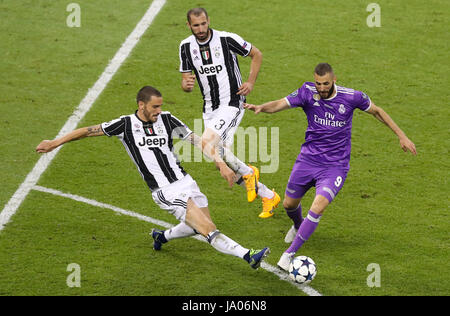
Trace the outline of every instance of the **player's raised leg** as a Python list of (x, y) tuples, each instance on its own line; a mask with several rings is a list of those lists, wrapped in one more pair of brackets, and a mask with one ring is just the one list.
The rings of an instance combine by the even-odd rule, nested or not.
[(310, 210), (309, 209), (308, 214), (301, 224), (295, 237), (289, 248), (285, 251), (278, 262), (278, 266), (283, 270), (288, 271), (289, 265), (294, 255), (307, 240), (309, 239), (316, 229), (320, 221), (322, 215), (325, 209), (330, 202), (327, 198), (321, 195), (316, 195)]
[[(263, 200), (263, 210), (259, 217), (266, 218), (273, 215), (273, 209), (276, 208), (280, 200), (279, 196), (274, 191), (267, 188), (263, 183), (259, 182), (259, 172), (258, 168), (246, 164), (236, 157), (229, 148), (228, 146), (232, 141), (226, 142), (226, 140), (230, 140), (231, 135), (224, 141), (218, 133), (211, 128), (206, 128), (206, 129), (202, 136), (202, 143), (204, 147), (214, 148), (214, 146), (218, 147), (223, 159), (227, 164), (237, 175), (236, 183), (246, 188), (248, 201), (253, 202), (258, 194)], [(216, 126), (217, 125), (211, 124), (211, 125)]]
[(297, 233), (292, 243), (286, 252), (297, 252), (304, 242), (308, 240), (313, 233), (317, 227), (320, 221), (322, 215), (325, 209), (329, 204), (329, 200), (325, 197), (319, 194), (315, 198), (309, 211), (306, 217), (301, 224)]

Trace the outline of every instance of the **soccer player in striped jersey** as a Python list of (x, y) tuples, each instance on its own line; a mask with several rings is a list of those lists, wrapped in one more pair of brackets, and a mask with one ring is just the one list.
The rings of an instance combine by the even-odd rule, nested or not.
[[(353, 112), (357, 109), (367, 112), (389, 127), (398, 137), (402, 149), (416, 155), (416, 149), (414, 144), (383, 109), (375, 105), (365, 93), (336, 85), (336, 79), (332, 67), (326, 63), (321, 63), (316, 66), (314, 73), (314, 82), (306, 82), (298, 89), (285, 98), (258, 105), (246, 104), (245, 108), (254, 111), (257, 115), (259, 112), (274, 113), (287, 109), (301, 107), (307, 116), (308, 125), (304, 143), (293, 167), (286, 189), (283, 205), (294, 224), (288, 232), (285, 238), (286, 242), (291, 244), (281, 257), (278, 263), (279, 268), (287, 271), (291, 260), (295, 254), (303, 244), (314, 232), (326, 207), (333, 201), (343, 185), (349, 170), (349, 165), (351, 149), (351, 136)], [(316, 186), (316, 195), (305, 219), (302, 216), (301, 198), (312, 186)]]
[[(186, 92), (192, 91), (197, 80), (203, 99), (203, 117), (205, 129), (201, 140), (206, 144), (214, 145), (220, 144), (222, 148), (221, 154), (224, 160), (237, 175), (237, 182), (246, 188), (248, 201), (253, 202), (258, 194), (262, 198), (263, 209), (258, 217), (265, 218), (271, 217), (280, 200), (279, 194), (269, 189), (259, 181), (259, 171), (256, 167), (246, 164), (237, 158), (231, 151), (235, 132), (244, 115), (243, 105), (247, 96), (253, 89), (262, 61), (262, 53), (254, 46), (236, 34), (216, 30), (209, 28), (210, 21), (206, 10), (202, 8), (190, 9), (187, 15), (187, 24), (193, 34), (182, 41), (179, 48), (180, 64), (180, 71), (182, 75), (182, 89)], [(250, 73), (247, 81), (243, 82), (237, 58), (238, 55), (251, 58)]]
[(248, 262), (252, 268), (257, 269), (262, 261), (270, 251), (267, 247), (260, 250), (246, 249), (218, 230), (212, 220), (209, 212), (207, 199), (191, 176), (184, 171), (173, 151), (173, 137), (188, 141), (203, 150), (205, 154), (214, 161), (222, 176), (227, 180), (231, 186), (234, 182), (234, 173), (213, 149), (201, 145), (200, 137), (196, 135), (183, 123), (169, 112), (162, 112), (161, 108), (163, 103), (161, 93), (153, 87), (146, 86), (141, 89), (137, 95), (138, 110), (133, 114), (122, 116), (117, 119), (94, 126), (77, 129), (55, 140), (44, 140), (36, 148), (37, 153), (46, 153), (68, 142), (92, 136), (115, 136), (119, 138), (152, 193), (152, 198), (158, 206), (176, 217), (181, 222), (171, 229), (164, 231), (153, 229), (151, 235), (154, 241), (153, 246), (155, 250), (160, 250), (163, 244), (172, 239), (192, 236), (199, 233), (217, 250), (223, 253), (236, 256), (242, 258)]

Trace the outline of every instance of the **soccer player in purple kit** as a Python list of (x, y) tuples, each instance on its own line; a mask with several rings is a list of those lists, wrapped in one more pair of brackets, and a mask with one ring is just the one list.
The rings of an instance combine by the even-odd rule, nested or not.
[[(332, 202), (344, 184), (349, 168), (351, 149), (351, 134), (353, 113), (355, 109), (359, 109), (372, 115), (387, 126), (398, 136), (400, 145), (404, 151), (416, 155), (416, 149), (414, 144), (383, 109), (375, 105), (365, 93), (336, 85), (336, 77), (331, 66), (327, 63), (321, 63), (316, 66), (314, 73), (314, 82), (305, 82), (300, 88), (284, 98), (259, 105), (244, 104), (244, 108), (254, 111), (256, 115), (260, 112), (272, 114), (286, 109), (301, 107), (307, 116), (308, 125), (304, 143), (293, 167), (287, 186), (283, 203), (284, 208), (294, 224), (288, 232), (284, 242), (291, 243), (290, 247), (283, 253), (278, 263), (279, 268), (287, 271), (290, 263), (295, 254), (314, 232), (326, 207)], [(312, 186), (316, 186), (316, 195), (306, 217), (303, 220), (301, 200), (306, 193)]]

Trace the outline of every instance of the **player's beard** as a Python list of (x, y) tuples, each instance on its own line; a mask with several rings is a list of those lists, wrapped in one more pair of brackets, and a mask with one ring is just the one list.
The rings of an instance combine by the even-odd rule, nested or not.
[(157, 121), (158, 117), (159, 114), (153, 114), (148, 111), (144, 108), (142, 113), (145, 118), (147, 122), (155, 123)]
[(331, 97), (334, 92), (334, 84), (333, 84), (330, 89), (326, 92), (326, 96), (323, 96), (321, 91), (320, 94), (320, 95), (322, 99), (327, 99)]
[(209, 26), (205, 34), (201, 36), (201, 37), (193, 32), (191, 28), (191, 31), (194, 36), (195, 36), (198, 41), (203, 42), (207, 40), (210, 34), (210, 29)]

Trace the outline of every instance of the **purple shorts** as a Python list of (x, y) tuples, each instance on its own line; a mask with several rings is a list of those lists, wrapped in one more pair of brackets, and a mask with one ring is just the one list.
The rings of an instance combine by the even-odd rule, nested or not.
[(349, 169), (348, 167), (328, 166), (321, 167), (303, 160), (297, 160), (294, 165), (288, 182), (285, 194), (294, 199), (302, 198), (309, 189), (314, 186), (316, 187), (316, 195), (319, 194), (327, 198), (330, 203), (336, 196), (342, 187), (346, 178)]

